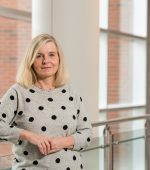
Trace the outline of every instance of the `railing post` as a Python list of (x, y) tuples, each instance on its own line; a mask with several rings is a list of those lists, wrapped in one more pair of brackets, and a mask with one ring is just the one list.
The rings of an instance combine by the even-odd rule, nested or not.
[(145, 137), (146, 135), (145, 142), (145, 159), (146, 157), (145, 162), (145, 168), (146, 170), (150, 170), (150, 137), (149, 139), (150, 133), (150, 120), (148, 119), (145, 124)]
[(111, 132), (110, 128), (106, 123), (106, 125), (103, 132), (104, 138), (104, 146), (106, 146), (104, 149), (104, 170), (113, 170), (113, 146), (112, 144), (113, 140), (113, 136)]

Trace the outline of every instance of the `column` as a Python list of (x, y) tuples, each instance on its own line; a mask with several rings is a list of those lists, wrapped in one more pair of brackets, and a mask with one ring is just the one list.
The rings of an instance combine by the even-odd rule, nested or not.
[(36, 36), (37, 35), (42, 33), (46, 33), (51, 34), (52, 32), (52, 0), (32, 0), (32, 37)]

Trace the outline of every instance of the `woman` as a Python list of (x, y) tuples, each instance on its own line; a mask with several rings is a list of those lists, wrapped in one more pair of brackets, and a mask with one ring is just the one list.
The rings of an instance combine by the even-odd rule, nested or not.
[(91, 125), (87, 117), (87, 115), (84, 109), (82, 98), (77, 94), (74, 91), (68, 83), (67, 85), (67, 79), (63, 55), (58, 43), (54, 37), (46, 34), (41, 34), (33, 39), (21, 64), (17, 76), (17, 83), (11, 87), (3, 97), (0, 106), (0, 139), (9, 141), (13, 143), (13, 151), (16, 158), (13, 160), (12, 169), (15, 170), (77, 170), (84, 169), (80, 153), (80, 151), (86, 148), (89, 144), (91, 140)]

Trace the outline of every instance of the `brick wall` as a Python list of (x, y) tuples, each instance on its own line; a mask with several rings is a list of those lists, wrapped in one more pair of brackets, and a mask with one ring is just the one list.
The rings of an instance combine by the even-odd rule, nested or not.
[[(132, 51), (131, 42), (130, 44), (131, 39), (112, 34), (110, 35), (109, 33), (108, 40), (108, 103), (110, 104), (129, 103), (131, 99), (131, 77), (130, 73), (132, 65), (130, 64), (132, 64), (131, 60), (132, 56), (131, 49)], [(128, 32), (126, 33), (131, 33), (132, 29), (132, 24), (133, 2), (129, 0), (124, 1), (120, 0), (109, 0), (109, 15), (108, 26), (110, 30)]]
[[(0, 24), (1, 22), (0, 29), (0, 98), (2, 97), (4, 93), (8, 90), (9, 87), (15, 83), (16, 72), (20, 61), (22, 58), (26, 50), (28, 44), (31, 39), (31, 24), (32, 23), (19, 20), (9, 19), (11, 18), (0, 17)], [(19, 1), (13, 0), (10, 1), (6, 0), (1, 0), (0, 2), (0, 6), (3, 6), (18, 9), (27, 10), (31, 10), (31, 1), (29, 0), (17, 0)], [(12, 145), (9, 143), (5, 142), (0, 144), (0, 156), (5, 155), (11, 154), (12, 152)], [(6, 168), (10, 166), (11, 162), (11, 157), (1, 157), (0, 160), (0, 168), (4, 167)]]
[(31, 6), (32, 0), (0, 0), (0, 6), (2, 6), (10, 8), (22, 10), (27, 11), (31, 11), (32, 5)]
[(18, 20), (16, 20), (0, 17), (0, 24), (1, 22), (0, 31), (0, 99), (5, 92), (11, 85), (15, 83), (15, 78), (18, 65), (19, 62), (23, 56), (27, 47), (28, 43), (31, 39), (31, 23)]
[[(120, 52), (119, 45), (120, 47), (119, 41), (115, 36), (111, 35), (109, 35), (108, 38), (108, 103), (118, 103), (119, 97), (119, 61), (120, 58), (119, 53)], [(109, 13), (108, 18), (109, 16), (108, 23), (108, 28), (111, 30), (119, 30), (120, 24), (120, 0), (109, 0)]]

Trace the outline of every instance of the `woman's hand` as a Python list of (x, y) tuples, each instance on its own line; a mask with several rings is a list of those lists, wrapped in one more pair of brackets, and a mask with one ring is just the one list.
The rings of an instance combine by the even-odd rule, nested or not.
[(26, 140), (30, 142), (32, 144), (37, 146), (39, 150), (42, 154), (46, 155), (51, 152), (51, 138), (50, 138), (47, 136), (45, 136), (38, 134), (33, 133), (29, 131), (23, 130), (22, 129), (20, 136), (20, 140)]
[(37, 146), (39, 150), (42, 154), (47, 155), (47, 154), (56, 152), (62, 150), (64, 148), (73, 148), (74, 144), (74, 138), (72, 136), (62, 137), (53, 137), (53, 138), (46, 136), (38, 134), (36, 134), (32, 132), (26, 130), (22, 130), (20, 136), (20, 140), (26, 140), (30, 142), (32, 144)]
[(51, 153), (56, 152), (65, 148), (73, 148), (74, 144), (74, 138), (72, 136), (68, 136), (66, 137), (55, 137), (50, 139), (51, 143), (51, 149), (49, 153)]

